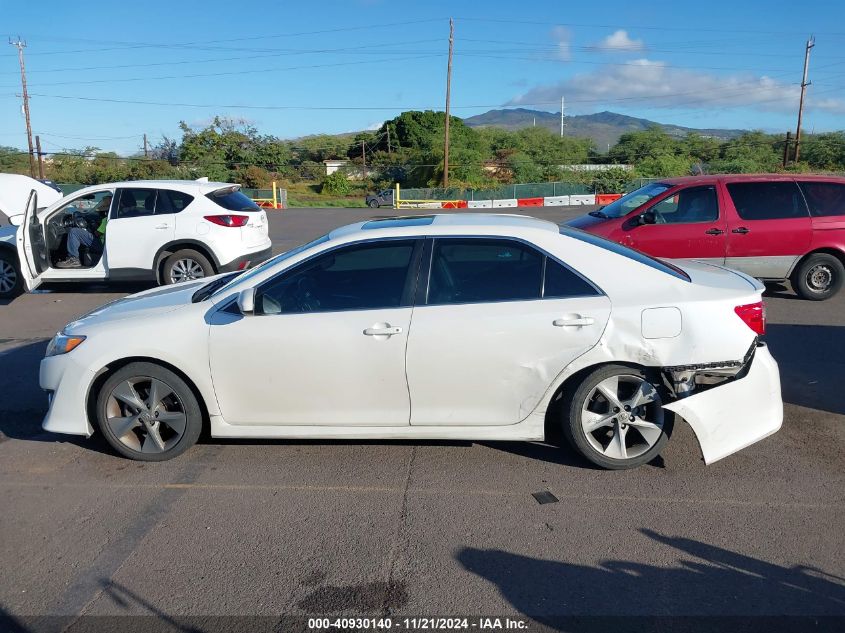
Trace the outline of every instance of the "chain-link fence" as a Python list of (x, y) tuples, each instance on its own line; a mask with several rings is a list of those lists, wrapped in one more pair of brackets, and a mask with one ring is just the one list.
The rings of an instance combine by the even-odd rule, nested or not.
[(401, 198), (405, 200), (486, 200), (562, 196), (594, 193), (587, 185), (569, 182), (547, 182), (545, 183), (532, 183), (505, 185), (495, 188), (476, 189), (470, 188), (403, 188), (400, 192)]

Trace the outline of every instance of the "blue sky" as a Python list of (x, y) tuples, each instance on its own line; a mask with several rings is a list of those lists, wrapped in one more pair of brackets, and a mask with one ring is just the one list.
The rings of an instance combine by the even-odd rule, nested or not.
[[(805, 40), (815, 33), (804, 129), (820, 131), (845, 128), (845, 3), (841, 2), (638, 2), (568, 2), (541, 0), (468, 2), (375, 0), (159, 2), (121, 4), (110, 1), (24, 3), (0, 0), (4, 36), (19, 36), (29, 44), (25, 50), (33, 126), (47, 151), (91, 145), (125, 154), (137, 152), (145, 131), (153, 143), (164, 134), (178, 137), (178, 121), (200, 126), (216, 115), (247, 119), (265, 133), (287, 138), (323, 132), (332, 133), (370, 128), (408, 108), (443, 108), (449, 16), (455, 17), (455, 53), (452, 90), (453, 113), (463, 117), (512, 104), (558, 112), (560, 95), (566, 96), (568, 115), (609, 110), (692, 127), (737, 127), (782, 131), (794, 128)], [(0, 145), (26, 146), (16, 49), (6, 43), (0, 50)]]

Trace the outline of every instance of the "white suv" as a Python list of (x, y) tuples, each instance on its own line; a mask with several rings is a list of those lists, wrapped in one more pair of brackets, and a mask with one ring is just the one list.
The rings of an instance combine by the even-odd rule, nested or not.
[(167, 285), (221, 273), (244, 269), (269, 257), (271, 250), (266, 213), (242, 192), (239, 185), (202, 181), (132, 181), (86, 187), (43, 209), (38, 209), (36, 191), (32, 192), (24, 215), (16, 232), (17, 251), (21, 276), (27, 289), (32, 290), (45, 281), (148, 280)]

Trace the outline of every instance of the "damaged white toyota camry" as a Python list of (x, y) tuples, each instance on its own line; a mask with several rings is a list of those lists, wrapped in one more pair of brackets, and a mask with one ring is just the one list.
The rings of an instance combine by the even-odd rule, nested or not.
[(40, 369), (40, 385), (49, 393), (49, 409), (42, 427), (49, 431), (89, 436), (97, 429), (122, 456), (149, 461), (170, 459), (192, 446), (205, 426), (213, 437), (513, 440), (542, 441), (548, 429), (557, 427), (583, 457), (607, 469), (633, 468), (655, 458), (668, 440), (675, 420), (686, 420), (697, 436), (705, 462), (712, 463), (779, 430), (783, 414), (778, 368), (760, 337), (765, 331), (762, 285), (746, 275), (705, 263), (667, 263), (580, 231), (523, 216), (459, 214), (374, 220), (344, 227), (247, 271), (140, 293), (109, 304), (69, 324), (50, 343)]

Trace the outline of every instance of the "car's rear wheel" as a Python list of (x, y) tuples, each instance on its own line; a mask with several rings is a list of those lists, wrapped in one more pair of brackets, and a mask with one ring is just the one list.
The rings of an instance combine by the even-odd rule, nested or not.
[(599, 368), (587, 375), (572, 394), (564, 411), (563, 431), (570, 444), (589, 461), (603, 468), (616, 470), (633, 468), (646, 463), (658, 456), (668, 439), (672, 426), (672, 415), (663, 410), (659, 387), (654, 384), (657, 380), (639, 369), (618, 365), (610, 365)]
[(793, 275), (792, 280), (793, 288), (799, 296), (805, 299), (818, 301), (828, 299), (839, 292), (845, 279), (845, 265), (836, 257), (826, 253), (817, 253), (809, 257), (800, 264)]
[(379, 202), (376, 200), (371, 200), (368, 202), (368, 206), (371, 208), (379, 208)]
[(20, 293), (22, 288), (22, 277), (19, 268), (17, 258), (8, 253), (2, 252), (0, 255), (0, 299), (12, 298)]
[(214, 274), (214, 269), (212, 265), (206, 257), (197, 251), (190, 249), (183, 249), (174, 253), (167, 258), (164, 266), (163, 277), (165, 284), (174, 284), (203, 278)]
[(104, 382), (98, 394), (96, 409), (98, 426), (109, 444), (121, 455), (140, 461), (163, 461), (179, 455), (196, 443), (202, 428), (202, 412), (196, 397), (191, 389), (181, 377), (167, 368), (151, 363), (138, 362), (129, 364), (117, 371)]

